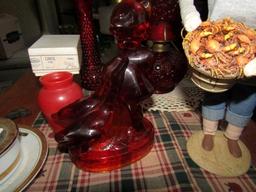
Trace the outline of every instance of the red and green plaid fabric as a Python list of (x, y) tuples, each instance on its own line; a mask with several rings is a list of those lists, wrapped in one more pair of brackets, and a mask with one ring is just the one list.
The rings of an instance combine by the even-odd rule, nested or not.
[(255, 167), (250, 167), (248, 173), (239, 177), (219, 177), (204, 170), (197, 166), (190, 158), (186, 149), (186, 141), (191, 135), (193, 131), (200, 130), (200, 114), (196, 112), (148, 112), (144, 115), (151, 121), (155, 127), (155, 141), (154, 146), (149, 154), (141, 160), (130, 165), (110, 172), (98, 173), (85, 172), (78, 169), (73, 165), (69, 158), (68, 154), (62, 154), (56, 148), (57, 145), (53, 137), (51, 129), (41, 115), (37, 119), (34, 124), (34, 127), (39, 128), (45, 135), (48, 141), (49, 149), (49, 154), (46, 162), (40, 173), (37, 177), (27, 189), (27, 191), (35, 192), (38, 191), (56, 191), (107, 192), (131, 192), (135, 191), (156, 192), (164, 192), (169, 191), (174, 192), (179, 191), (183, 192), (200, 191), (205, 192), (216, 191), (225, 192), (223, 191), (246, 192), (256, 192), (256, 174)]

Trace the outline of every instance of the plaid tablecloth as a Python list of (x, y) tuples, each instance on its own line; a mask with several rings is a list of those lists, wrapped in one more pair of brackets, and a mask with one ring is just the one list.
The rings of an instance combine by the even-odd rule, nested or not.
[(46, 162), (40, 173), (37, 177), (27, 189), (27, 191), (35, 192), (38, 191), (75, 191), (98, 192), (122, 192), (145, 191), (151, 192), (182, 191), (182, 192), (189, 191), (200, 191), (207, 192), (212, 191), (225, 192), (223, 191), (245, 192), (256, 191), (256, 171), (255, 167), (250, 167), (248, 173), (239, 177), (219, 177), (204, 170), (197, 166), (190, 158), (186, 149), (186, 142), (193, 132), (201, 129), (200, 124), (200, 114), (196, 112), (162, 112), (157, 111), (153, 112), (148, 112), (144, 115), (151, 121), (155, 127), (155, 141), (154, 146), (149, 154), (141, 160), (128, 166), (110, 172), (98, 173), (85, 172), (78, 169), (72, 164), (67, 154), (60, 153), (56, 148), (57, 145), (53, 137), (51, 129), (40, 114), (33, 127), (39, 128), (44, 133), (47, 138), (49, 146), (49, 154)]

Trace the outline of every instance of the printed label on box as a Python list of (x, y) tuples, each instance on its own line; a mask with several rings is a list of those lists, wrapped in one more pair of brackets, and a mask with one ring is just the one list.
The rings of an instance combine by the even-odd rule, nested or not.
[(33, 69), (37, 70), (42, 69), (40, 70), (57, 69), (61, 69), (65, 70), (72, 69), (78, 69), (80, 68), (78, 60), (77, 55), (62, 55), (58, 56), (54, 55), (55, 56), (48, 55), (50, 56), (32, 56), (30, 57), (31, 63)]
[(33, 69), (42, 69), (43, 67), (41, 60), (41, 57), (39, 56), (30, 56), (30, 61)]

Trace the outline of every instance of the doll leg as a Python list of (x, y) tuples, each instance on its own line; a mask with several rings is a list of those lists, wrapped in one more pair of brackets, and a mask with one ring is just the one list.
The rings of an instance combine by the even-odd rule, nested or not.
[(237, 84), (232, 91), (232, 93), (231, 102), (227, 105), (226, 119), (229, 123), (225, 132), (225, 135), (228, 139), (228, 147), (231, 154), (235, 157), (241, 157), (242, 153), (238, 143), (239, 138), (244, 128), (250, 120), (253, 114), (254, 107), (256, 106), (256, 88), (254, 87)]
[(203, 129), (204, 135), (202, 143), (202, 146), (205, 150), (210, 151), (213, 149), (214, 145), (213, 139), (218, 127), (218, 121), (213, 121), (203, 118)]
[(202, 106), (203, 126), (204, 137), (202, 142), (202, 146), (205, 150), (210, 151), (213, 149), (214, 145), (213, 139), (218, 127), (219, 120), (223, 119), (225, 114), (226, 103), (227, 93), (225, 92), (223, 93), (209, 93), (206, 95)]
[(241, 134), (243, 130), (243, 127), (238, 127), (229, 123), (226, 130), (224, 134), (227, 138), (228, 140), (227, 139), (228, 148), (230, 152), (234, 157), (238, 158), (242, 156), (242, 152), (239, 146), (238, 141)]

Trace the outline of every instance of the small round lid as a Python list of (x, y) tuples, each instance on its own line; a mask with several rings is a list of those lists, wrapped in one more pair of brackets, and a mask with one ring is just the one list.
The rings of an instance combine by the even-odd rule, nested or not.
[(18, 129), (16, 125), (12, 120), (5, 118), (0, 118), (0, 156), (10, 147), (17, 137), (18, 135)]

